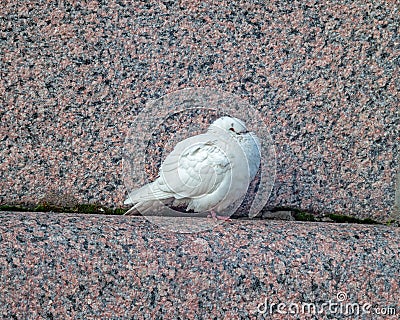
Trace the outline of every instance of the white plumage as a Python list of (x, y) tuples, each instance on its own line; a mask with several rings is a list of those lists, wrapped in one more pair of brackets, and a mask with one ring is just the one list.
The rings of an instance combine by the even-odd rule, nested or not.
[(260, 165), (260, 142), (255, 134), (247, 131), (245, 124), (239, 119), (225, 116), (212, 123), (206, 133), (191, 137), (178, 143), (162, 164), (159, 173), (159, 177), (154, 181), (130, 193), (124, 203), (134, 205), (127, 213), (135, 209), (144, 214), (152, 209), (154, 204), (166, 200), (173, 200), (175, 205), (180, 204), (187, 204), (187, 210), (192, 210), (196, 212), (208, 212), (221, 214), (233, 204), (243, 199), (247, 192), (248, 186), (255, 176)]

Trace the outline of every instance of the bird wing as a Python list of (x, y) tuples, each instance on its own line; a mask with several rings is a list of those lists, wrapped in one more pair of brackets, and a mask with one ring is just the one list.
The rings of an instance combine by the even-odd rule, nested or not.
[(220, 185), (230, 169), (230, 162), (227, 156), (215, 138), (207, 134), (204, 134), (189, 138), (177, 144), (172, 152), (170, 153), (162, 164), (160, 169), (159, 188), (164, 191), (173, 193), (176, 199), (191, 198), (200, 197), (211, 193), (217, 189)]

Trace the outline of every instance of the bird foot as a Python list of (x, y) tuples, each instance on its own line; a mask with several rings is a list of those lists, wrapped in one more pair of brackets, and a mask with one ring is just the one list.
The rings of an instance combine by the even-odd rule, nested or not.
[(214, 210), (212, 210), (210, 215), (206, 216), (209, 218), (213, 218), (215, 220), (232, 221), (231, 220), (229, 216), (218, 216)]

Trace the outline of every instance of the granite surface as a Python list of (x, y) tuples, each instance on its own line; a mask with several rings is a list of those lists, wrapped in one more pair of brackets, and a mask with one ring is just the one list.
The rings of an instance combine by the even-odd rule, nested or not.
[(399, 170), (399, 112), (400, 18), (398, 1), (218, 1), (75, 1), (12, 1), (1, 3), (0, 16), (0, 204), (34, 204), (50, 195), (58, 194), (60, 199), (70, 198), (79, 203), (100, 203), (107, 206), (121, 206), (126, 193), (122, 167), (124, 142), (132, 123), (149, 102), (180, 89), (206, 87), (234, 94), (254, 106), (260, 113), (274, 140), (277, 159), (277, 176), (267, 207), (292, 207), (320, 213), (332, 212), (385, 221), (391, 219), (395, 202), (395, 177)]
[(400, 229), (387, 227), (316, 223), (258, 221), (242, 221), (226, 222), (209, 231), (189, 234), (166, 232), (140, 217), (17, 213), (1, 212), (0, 218), (0, 315), (5, 319), (266, 319), (397, 319), (400, 312)]

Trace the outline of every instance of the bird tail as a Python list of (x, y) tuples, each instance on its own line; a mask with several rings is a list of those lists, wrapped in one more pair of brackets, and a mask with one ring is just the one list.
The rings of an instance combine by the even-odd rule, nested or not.
[(124, 204), (133, 204), (133, 207), (128, 210), (125, 214), (126, 215), (135, 210), (139, 211), (141, 213), (146, 213), (152, 209), (156, 209), (157, 205), (159, 205), (162, 203), (159, 201), (171, 198), (171, 194), (167, 192), (161, 190), (155, 182), (153, 182), (133, 191), (129, 194), (127, 198), (124, 202)]

